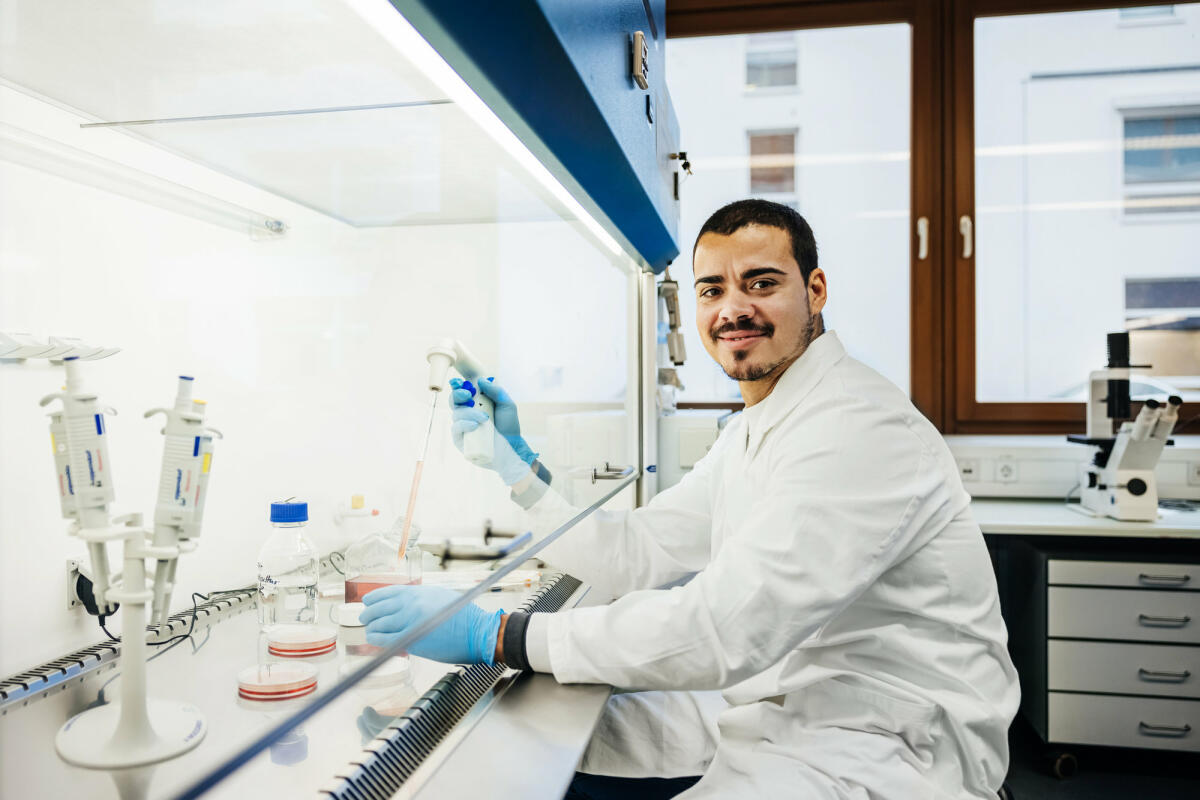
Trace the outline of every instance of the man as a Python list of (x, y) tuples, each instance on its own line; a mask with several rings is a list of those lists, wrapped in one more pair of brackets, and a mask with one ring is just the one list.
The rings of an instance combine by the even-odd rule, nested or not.
[[(412, 649), (452, 660), (492, 660), (552, 673), (560, 681), (604, 683), (635, 692), (615, 695), (584, 760), (583, 771), (634, 778), (687, 779), (625, 786), (622, 796), (670, 796), (702, 775), (680, 798), (994, 798), (1007, 770), (1006, 732), (1019, 701), (989, 559), (952, 457), (941, 437), (895, 385), (848, 356), (821, 316), (829, 294), (811, 230), (800, 214), (780, 204), (748, 199), (721, 208), (702, 227), (693, 254), (698, 326), (707, 351), (740, 387), (747, 408), (725, 428), (714, 447), (682, 481), (632, 513), (596, 513), (546, 549), (544, 558), (617, 596), (613, 604), (549, 614), (492, 616), (471, 605)], [(496, 401), (497, 445), (511, 445), (516, 458), (497, 469), (534, 514), (563, 503), (533, 478), (529, 466), (544, 474), (520, 436), (512, 400), (491, 382), (480, 389)], [(391, 642), (446, 598), (395, 588), (369, 595), (363, 618), (372, 642)], [(456, 391), (456, 436), (482, 422), (469, 387)], [(655, 588), (695, 575), (680, 587)], [(590, 796), (581, 777), (577, 796)]]

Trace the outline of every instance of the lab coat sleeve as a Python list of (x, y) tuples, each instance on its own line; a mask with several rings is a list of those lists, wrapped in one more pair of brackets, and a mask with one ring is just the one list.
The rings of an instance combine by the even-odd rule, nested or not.
[(879, 575), (920, 546), (918, 540), (953, 516), (954, 495), (937, 465), (936, 453), (899, 418), (877, 421), (890, 430), (882, 435), (853, 435), (853, 426), (872, 423), (835, 412), (822, 418), (820, 430), (775, 458), (759, 499), (710, 564), (686, 585), (669, 590), (633, 592), (606, 606), (583, 608), (548, 615), (535, 627), (548, 643), (549, 665), (559, 682), (606, 683), (629, 689), (723, 689), (755, 675), (781, 659), (857, 598)]
[[(677, 484), (655, 496), (647, 506), (630, 511), (598, 511), (578, 523), (541, 552), (539, 558), (612, 596), (618, 597), (634, 590), (653, 588), (679, 579), (701, 570), (709, 560), (712, 524), (710, 506), (712, 473), (722, 442), (718, 441), (709, 453)], [(529, 510), (528, 523), (537, 540), (542, 538), (580, 512), (552, 489)]]

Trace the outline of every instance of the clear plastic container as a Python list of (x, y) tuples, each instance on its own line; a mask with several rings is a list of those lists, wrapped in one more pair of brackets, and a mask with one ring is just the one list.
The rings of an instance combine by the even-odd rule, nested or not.
[(319, 574), (319, 554), (303, 531), (308, 519), (307, 503), (287, 501), (271, 504), (270, 516), (272, 531), (259, 553), (257, 565), (258, 571), (258, 612), (260, 624), (264, 626), (295, 623), (312, 624), (317, 621), (317, 587)]
[(420, 530), (415, 524), (411, 527), (407, 549), (402, 560), (399, 555), (403, 526), (403, 518), (399, 518), (389, 531), (370, 534), (346, 549), (345, 556), (345, 603), (361, 602), (364, 595), (381, 587), (400, 584), (420, 584), (422, 580), (421, 552), (417, 546)]

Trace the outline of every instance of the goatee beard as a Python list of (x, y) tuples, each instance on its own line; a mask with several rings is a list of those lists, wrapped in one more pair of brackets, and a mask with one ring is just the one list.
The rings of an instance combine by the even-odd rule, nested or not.
[[(740, 382), (751, 382), (761, 380), (772, 376), (777, 370), (793, 362), (802, 355), (819, 333), (818, 328), (818, 319), (819, 315), (810, 313), (801, 331), (799, 346), (797, 351), (792, 354), (769, 365), (753, 366), (747, 366), (741, 369), (736, 366), (732, 369), (722, 367), (727, 377)], [(733, 351), (734, 362), (741, 362), (749, 356), (749, 350)]]

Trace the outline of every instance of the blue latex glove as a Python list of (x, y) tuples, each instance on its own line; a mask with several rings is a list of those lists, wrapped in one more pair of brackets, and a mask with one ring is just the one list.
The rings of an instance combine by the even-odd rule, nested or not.
[(477, 407), (474, 398), (479, 391), (493, 402), (495, 437), (493, 462), (489, 466), (500, 475), (506, 484), (511, 486), (530, 474), (529, 467), (537, 457), (521, 435), (517, 407), (507, 392), (490, 378), (476, 385), (459, 378), (454, 378), (449, 381), (451, 389), (450, 401), (453, 409), (452, 420), (452, 435), (456, 447), (462, 452), (464, 435), (487, 421), (487, 415)]
[[(372, 591), (362, 598), (366, 608), (360, 613), (360, 621), (365, 624), (368, 644), (381, 647), (390, 646), (444, 607), (460, 597), (460, 593), (442, 586), (394, 585)], [(473, 604), (469, 604), (409, 647), (408, 652), (421, 657), (446, 663), (466, 664), (479, 663), (493, 664), (496, 643), (503, 611), (490, 613)]]

